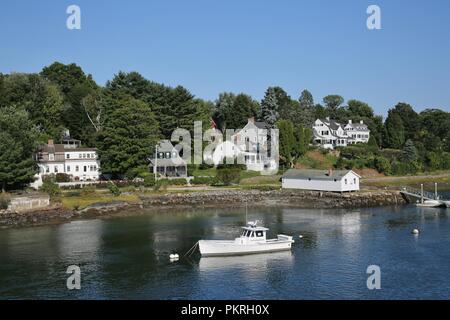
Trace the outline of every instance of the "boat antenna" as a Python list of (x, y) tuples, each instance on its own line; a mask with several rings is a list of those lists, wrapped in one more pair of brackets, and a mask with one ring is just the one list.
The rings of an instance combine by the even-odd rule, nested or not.
[(248, 214), (248, 210), (247, 201), (245, 203), (245, 207), (246, 211), (245, 209), (246, 217), (245, 225), (246, 224), (248, 223), (248, 216), (247, 218)]

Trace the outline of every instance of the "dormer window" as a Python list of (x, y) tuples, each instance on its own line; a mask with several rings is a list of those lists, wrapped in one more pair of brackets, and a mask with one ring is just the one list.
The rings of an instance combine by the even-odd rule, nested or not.
[(49, 156), (49, 161), (54, 161), (55, 158), (53, 153), (50, 153)]

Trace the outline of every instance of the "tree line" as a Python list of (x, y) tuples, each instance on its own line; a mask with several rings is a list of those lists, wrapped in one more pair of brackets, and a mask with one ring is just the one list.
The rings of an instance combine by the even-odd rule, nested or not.
[(137, 72), (119, 72), (104, 86), (100, 86), (76, 64), (64, 64), (56, 62), (35, 74), (13, 73), (0, 75), (0, 185), (2, 189), (22, 187), (32, 180), (37, 168), (32, 156), (40, 145), (50, 139), (59, 140), (64, 129), (69, 130), (72, 138), (81, 140), (85, 146), (98, 148), (103, 173), (132, 178), (147, 168), (147, 158), (159, 139), (170, 138), (172, 131), (177, 128), (184, 128), (192, 131), (194, 120), (209, 123), (212, 118), (220, 130), (242, 128), (250, 117), (254, 117), (280, 130), (280, 150), (281, 162), (290, 167), (309, 150), (312, 138), (311, 126), (316, 118), (330, 117), (344, 123), (351, 119), (355, 121), (364, 120), (371, 131), (370, 151), (342, 150), (343, 157), (340, 166), (359, 166), (364, 157), (373, 159), (362, 165), (372, 166), (391, 174), (393, 163), (401, 161), (400, 156), (393, 151), (389, 153), (384, 150), (401, 150), (401, 157), (407, 156), (410, 166), (403, 171), (446, 168), (446, 160), (450, 151), (450, 113), (437, 109), (429, 109), (418, 113), (407, 103), (400, 103), (390, 110), (385, 121), (365, 102), (352, 99), (346, 102), (340, 95), (329, 95), (317, 104), (309, 91), (303, 90), (297, 98), (292, 98), (280, 87), (269, 87), (261, 101), (257, 101), (247, 94), (224, 92), (213, 102), (198, 98), (182, 86), (170, 87), (147, 79)]

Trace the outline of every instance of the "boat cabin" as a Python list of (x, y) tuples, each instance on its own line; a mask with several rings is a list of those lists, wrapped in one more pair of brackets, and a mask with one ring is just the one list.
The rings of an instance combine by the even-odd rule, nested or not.
[(242, 228), (243, 230), (240, 238), (243, 240), (245, 239), (248, 241), (265, 241), (266, 239), (266, 233), (269, 229), (262, 227), (260, 227), (256, 226), (256, 223), (248, 223), (248, 225), (247, 226)]

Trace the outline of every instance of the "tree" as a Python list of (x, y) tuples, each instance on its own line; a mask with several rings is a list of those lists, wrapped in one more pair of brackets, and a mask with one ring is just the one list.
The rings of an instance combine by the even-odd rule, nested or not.
[(391, 110), (389, 110), (387, 119), (385, 123), (386, 131), (386, 146), (391, 148), (400, 149), (403, 145), (405, 141), (405, 132), (404, 128), (403, 123), (399, 115)]
[(73, 63), (67, 65), (57, 62), (51, 65), (43, 68), (40, 75), (46, 79), (57, 85), (63, 94), (65, 104), (65, 108), (63, 114), (63, 123), (65, 128), (69, 129), (72, 137), (82, 140), (86, 145), (94, 145), (93, 137), (95, 132), (88, 118), (83, 105), (82, 100), (92, 92), (98, 88), (91, 75), (86, 75), (81, 67)]
[(295, 142), (295, 155), (297, 158), (303, 156), (308, 150), (310, 142), (312, 141), (313, 135), (312, 129), (309, 127), (303, 127), (302, 125), (298, 125), (295, 129), (294, 133), (296, 141)]
[(63, 129), (62, 116), (64, 105), (63, 97), (57, 87), (37, 74), (24, 74), (14, 73), (4, 78), (1, 91), (2, 101), (0, 106), (9, 106), (13, 105), (21, 107), (27, 111), (30, 119), (39, 130), (40, 134), (38, 138), (41, 141), (45, 141), (49, 138), (59, 138)]
[(263, 99), (261, 102), (261, 106), (259, 114), (259, 118), (269, 124), (270, 126), (274, 126), (276, 122), (280, 119), (289, 119), (292, 117), (294, 109), (292, 100), (282, 88), (278, 87), (269, 87), (267, 90)]
[(36, 150), (36, 144), (37, 132), (36, 128), (30, 119), (28, 113), (22, 108), (13, 107), (4, 107), (0, 108), (0, 187), (3, 193), (7, 188), (22, 187), (33, 181), (34, 176), (37, 172), (37, 168), (34, 160), (33, 155)]
[(408, 139), (405, 144), (404, 148), (403, 149), (404, 157), (407, 162), (412, 162), (417, 161), (418, 157), (417, 149), (416, 149), (412, 140), (410, 139)]
[(344, 101), (343, 97), (339, 95), (328, 95), (323, 98), (323, 102), (325, 105), (329, 116), (333, 118), (336, 118), (338, 109), (340, 105), (342, 105)]
[(108, 98), (107, 102), (110, 106), (105, 121), (103, 130), (99, 133), (99, 141), (98, 145), (100, 158), (102, 165), (102, 172), (112, 174), (115, 176), (123, 176), (132, 169), (146, 164), (147, 157), (151, 154), (158, 140), (158, 125), (154, 115), (149, 105), (141, 101), (128, 96), (118, 98)]
[(348, 101), (348, 105), (347, 110), (348, 108), (348, 114), (349, 118), (372, 118), (374, 117), (374, 113), (372, 108), (366, 103), (361, 101), (352, 99)]
[(315, 106), (313, 97), (311, 93), (307, 90), (303, 90), (299, 99), (299, 105), (294, 115), (294, 120), (296, 124), (300, 124), (305, 127), (311, 127), (315, 120)]
[(294, 134), (294, 128), (293, 123), (289, 120), (282, 120), (277, 121), (276, 125), (279, 131), (279, 149), (280, 157), (284, 163), (291, 167), (293, 166), (294, 153), (296, 145), (296, 138)]
[(391, 110), (399, 115), (402, 121), (404, 127), (405, 133), (405, 140), (411, 139), (415, 139), (420, 130), (421, 125), (420, 121), (419, 116), (413, 109), (410, 104), (403, 103), (399, 103)]
[(226, 129), (238, 129), (244, 127), (249, 118), (255, 117), (259, 106), (258, 102), (252, 99), (252, 97), (243, 93), (236, 95), (232, 93), (221, 93), (215, 104), (214, 117), (216, 122), (223, 131)]

